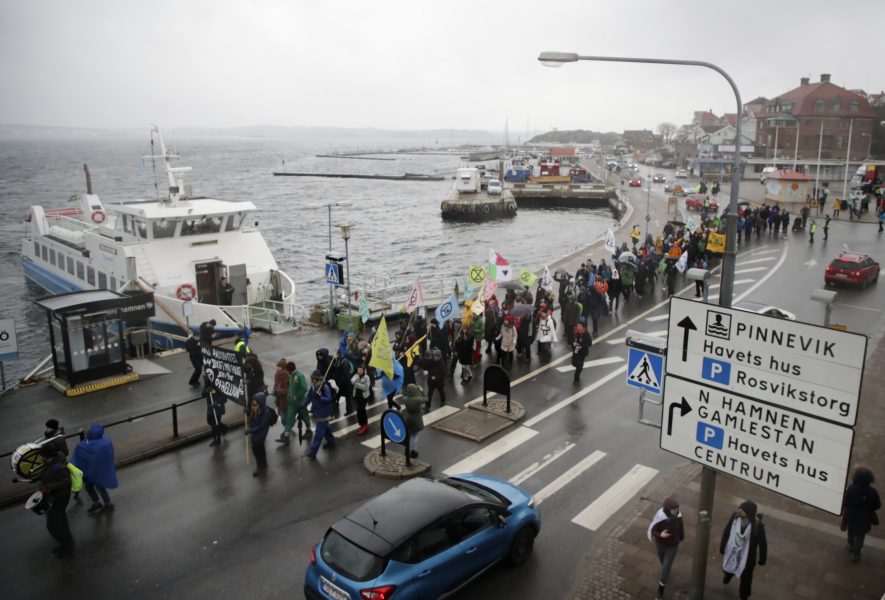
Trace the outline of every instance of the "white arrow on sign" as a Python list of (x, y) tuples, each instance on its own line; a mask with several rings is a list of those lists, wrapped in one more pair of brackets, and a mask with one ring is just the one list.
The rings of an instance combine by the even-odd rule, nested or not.
[(401, 430), (396, 426), (395, 421), (394, 419), (388, 419), (388, 423), (392, 429), (393, 429), (394, 433), (397, 437), (401, 435)]

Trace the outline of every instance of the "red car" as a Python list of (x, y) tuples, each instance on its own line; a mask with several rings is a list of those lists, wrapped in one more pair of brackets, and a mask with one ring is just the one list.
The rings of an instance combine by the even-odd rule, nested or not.
[(642, 179), (638, 177), (634, 177), (629, 180), (629, 186), (632, 187), (641, 187), (642, 185)]
[(825, 285), (831, 285), (836, 283), (858, 285), (863, 289), (868, 284), (877, 282), (880, 270), (880, 265), (868, 255), (852, 253), (840, 253), (827, 267), (825, 271)]
[[(702, 211), (704, 207), (704, 203), (706, 196), (698, 194), (693, 194), (686, 196), (685, 203), (686, 209), (698, 211)], [(708, 210), (719, 210), (719, 202), (713, 197), (709, 197)]]

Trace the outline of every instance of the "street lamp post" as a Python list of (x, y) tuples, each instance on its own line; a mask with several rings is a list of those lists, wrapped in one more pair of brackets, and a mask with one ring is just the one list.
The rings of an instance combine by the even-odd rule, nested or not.
[[(735, 147), (730, 198), (726, 229), (726, 246), (722, 265), (719, 304), (724, 307), (730, 307), (732, 300), (736, 254), (737, 208), (741, 175), (740, 152), (742, 137), (742, 103), (740, 93), (733, 79), (722, 69), (714, 64), (702, 61), (644, 58), (613, 57), (607, 56), (585, 56), (574, 53), (552, 52), (542, 52), (537, 59), (545, 66), (560, 66), (566, 62), (588, 61), (697, 66), (714, 70), (726, 79), (733, 91), (736, 103), (736, 124)], [(702, 470), (701, 487), (698, 506), (699, 514), (692, 569), (689, 596), (692, 600), (703, 600), (710, 532), (710, 525), (716, 481), (716, 472), (705, 465)]]
[(351, 230), (354, 226), (350, 224), (335, 224), (340, 230), (345, 243), (346, 282), (346, 287), (348, 298), (348, 329), (350, 329), (352, 325), (352, 300), (350, 284), (349, 259), (349, 246), (348, 244)]
[[(317, 209), (324, 206), (327, 207), (328, 213), (328, 237), (329, 253), (332, 254), (332, 207), (348, 207), (352, 205), (352, 203), (348, 201), (341, 201), (322, 204), (309, 204), (306, 206), (310, 209)], [(334, 309), (334, 287), (330, 285), (329, 288), (329, 312), (330, 326), (332, 326), (332, 316)], [(349, 282), (349, 275), (348, 277), (348, 284)]]
[(818, 151), (816, 168), (815, 187), (815, 193), (819, 199), (820, 196), (819, 184), (820, 176), (820, 166), (822, 150), (822, 141), (824, 129), (824, 119), (821, 119), (821, 123), (819, 131), (819, 146)]
[(645, 220), (645, 235), (642, 243), (644, 247), (648, 238), (649, 232), (650, 212), (649, 214), (650, 204), (650, 195), (652, 183), (652, 174), (650, 171), (648, 174), (647, 187), (647, 198)]
[(849, 163), (853, 129), (853, 117), (850, 121), (849, 133), (848, 137), (846, 153), (845, 166), (843, 177), (843, 183), (842, 198), (847, 199)]

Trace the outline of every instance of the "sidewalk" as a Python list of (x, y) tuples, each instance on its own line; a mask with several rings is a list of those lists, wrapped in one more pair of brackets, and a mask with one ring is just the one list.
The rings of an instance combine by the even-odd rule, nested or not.
[[(718, 549), (722, 528), (739, 503), (746, 499), (755, 500), (764, 519), (769, 549), (768, 562), (754, 571), (752, 599), (800, 599), (879, 600), (885, 593), (885, 543), (882, 527), (874, 527), (866, 539), (861, 562), (852, 564), (846, 549), (845, 534), (838, 529), (840, 518), (724, 474), (717, 474), (704, 599), (713, 600), (734, 599), (738, 597), (736, 580), (727, 586), (722, 583), (721, 559)], [(647, 526), (664, 498), (671, 495), (679, 498), (687, 536), (680, 546), (665, 597), (680, 600), (688, 598), (695, 533), (697, 528), (697, 506), (701, 467), (687, 461), (656, 479), (627, 509), (624, 517), (601, 535), (595, 547), (589, 549), (569, 597), (576, 600), (655, 599), (660, 565), (653, 545), (647, 538)], [(880, 368), (885, 362), (884, 317), (870, 341), (849, 475), (858, 466), (867, 466), (878, 476), (877, 487), (882, 493), (885, 476), (885, 441), (880, 431), (885, 419), (885, 372)]]

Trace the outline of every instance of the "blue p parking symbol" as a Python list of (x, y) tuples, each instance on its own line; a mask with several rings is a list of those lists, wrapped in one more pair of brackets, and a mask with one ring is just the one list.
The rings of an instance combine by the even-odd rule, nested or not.
[(718, 449), (722, 449), (724, 442), (724, 429), (706, 423), (698, 420), (697, 424), (696, 437), (696, 441), (702, 444)]
[(728, 385), (730, 381), (730, 363), (705, 357), (703, 357), (701, 377), (710, 381), (724, 385)]

